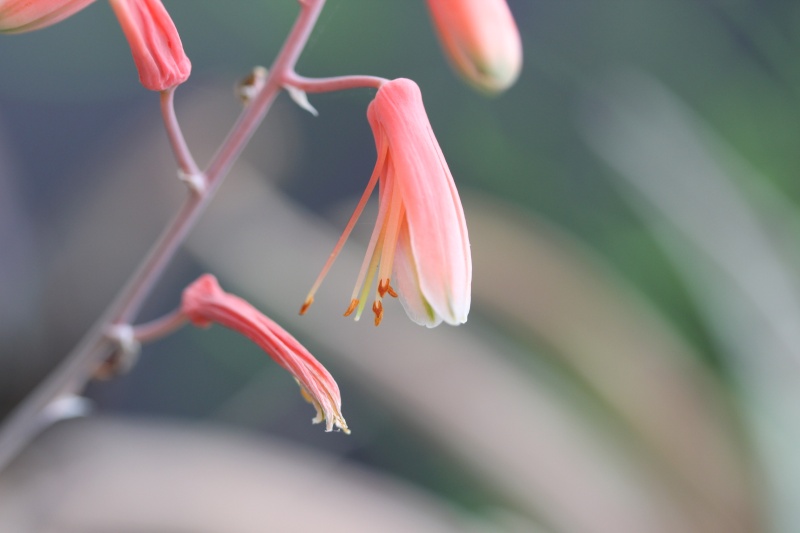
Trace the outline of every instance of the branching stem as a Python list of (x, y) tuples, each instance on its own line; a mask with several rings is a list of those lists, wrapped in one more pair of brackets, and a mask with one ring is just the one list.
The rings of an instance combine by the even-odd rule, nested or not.
[[(168, 265), (235, 162), (264, 118), (283, 86), (291, 80), (304, 79), (294, 74), (294, 68), (306, 44), (326, 0), (300, 0), (301, 10), (292, 29), (268, 74), (264, 87), (245, 108), (206, 170), (204, 186), (192, 188), (182, 206), (138, 268), (111, 304), (82, 340), (35, 390), (9, 415), (0, 429), (0, 472), (42, 427), (43, 411), (54, 401), (66, 395), (80, 394), (95, 370), (114, 350), (114, 343), (107, 335), (115, 325), (131, 324)], [(161, 107), (167, 132), (182, 176), (197, 176), (201, 174), (186, 144), (175, 116), (173, 102), (174, 88), (161, 94)], [(162, 322), (156, 321), (134, 331), (145, 341), (177, 326), (182, 317), (170, 315)]]

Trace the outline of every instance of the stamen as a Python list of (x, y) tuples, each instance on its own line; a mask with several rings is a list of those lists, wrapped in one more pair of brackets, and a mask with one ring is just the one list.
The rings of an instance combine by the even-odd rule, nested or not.
[[(363, 286), (365, 286), (365, 279), (369, 273), (374, 276), (373, 269), (377, 266), (382, 250), (385, 228), (385, 221), (387, 216), (388, 204), (384, 200), (384, 188), (385, 183), (381, 181), (379, 189), (379, 200), (378, 213), (375, 225), (369, 241), (366, 253), (355, 284), (351, 298), (358, 298)], [(376, 166), (374, 175), (385, 173), (383, 169)], [(388, 156), (378, 158), (381, 165)], [(372, 281), (372, 276), (366, 282), (366, 286), (370, 285)], [(360, 310), (356, 317), (356, 321), (360, 315)], [(363, 293), (359, 299), (364, 300)]]
[(378, 160), (365, 190), (343, 232), (317, 278), (314, 283), (307, 296), (306, 302), (313, 301), (313, 297), (321, 284), (350, 234), (367, 203), (375, 187), (378, 182), (388, 149), (388, 145), (378, 154)]
[(403, 201), (403, 197), (397, 183), (397, 179), (389, 161), (386, 181), (391, 197), (387, 199), (389, 204), (388, 214), (384, 230), (384, 237), (382, 245), (384, 252), (382, 255), (378, 274), (380, 279), (387, 279), (391, 276), (396, 248), (401, 226), (405, 219), (405, 207)]
[(357, 321), (359, 320), (365, 308), (367, 302), (367, 298), (370, 291), (370, 287), (372, 286), (373, 279), (377, 270), (377, 264), (379, 257), (378, 253), (374, 254), (369, 267), (369, 273), (361, 289), (359, 298), (360, 302), (357, 309), (355, 319)]
[(314, 300), (313, 296), (309, 296), (303, 304), (299, 312), (300, 315), (304, 315), (307, 311), (314, 301)]
[(387, 278), (379, 280), (377, 290), (381, 297), (384, 297), (386, 293), (390, 290), (389, 278)]
[(383, 316), (383, 308), (382, 304), (380, 300), (376, 300), (373, 304), (372, 309), (375, 314), (375, 318), (374, 323), (376, 327), (381, 323)]
[[(391, 194), (386, 191), (380, 200), (378, 218), (367, 251), (352, 297), (354, 298), (359, 297), (360, 303), (356, 312), (355, 320), (359, 320), (366, 306), (368, 293), (369, 294), (383, 254), (384, 238), (386, 225), (385, 222), (387, 214), (387, 202), (385, 194)], [(384, 187), (383, 181), (380, 187)]]
[(394, 289), (387, 283), (387, 287), (386, 288), (389, 295), (395, 298), (399, 297), (398, 296), (398, 295)]
[(345, 317), (350, 316), (357, 306), (359, 302), (359, 300), (354, 298), (351, 301), (348, 308), (347, 309), (344, 314)]

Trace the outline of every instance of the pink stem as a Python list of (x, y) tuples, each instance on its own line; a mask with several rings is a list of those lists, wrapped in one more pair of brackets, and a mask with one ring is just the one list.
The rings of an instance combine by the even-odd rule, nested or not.
[(161, 109), (166, 130), (181, 173), (186, 177), (196, 176), (199, 175), (200, 171), (187, 145), (175, 113), (174, 106), (174, 98), (175, 86), (161, 92)]
[(254, 133), (279, 92), (285, 83), (286, 76), (293, 72), (298, 59), (308, 40), (326, 0), (300, 0), (302, 8), (297, 20), (268, 74), (264, 87), (249, 104), (218, 151), (206, 170), (210, 189), (215, 190), (219, 185), (220, 177), (226, 175), (230, 168)]
[(143, 344), (149, 342), (151, 342), (166, 336), (174, 332), (187, 323), (187, 318), (178, 308), (172, 312), (159, 318), (143, 324), (136, 326), (133, 331), (135, 340)]
[(285, 77), (285, 84), (309, 93), (330, 92), (349, 89), (360, 88), (373, 88), (377, 89), (389, 80), (373, 76), (344, 76), (324, 78), (309, 78), (298, 75), (294, 72), (290, 72)]
[[(242, 113), (206, 171), (207, 186), (189, 195), (178, 213), (166, 228), (147, 256), (115, 299), (83, 339), (45, 379), (6, 419), (0, 429), (0, 470), (41, 430), (40, 417), (42, 410), (54, 400), (65, 394), (74, 394), (83, 389), (94, 371), (109, 354), (114, 344), (106, 336), (112, 325), (131, 323), (168, 264), (261, 122), (295, 65), (308, 40), (326, 0), (300, 0), (301, 11), (289, 35), (271, 68), (264, 87)], [(193, 176), (197, 168), (191, 157), (178, 127), (171, 101), (173, 95), (162, 96), (162, 103), (168, 134), (181, 170)]]

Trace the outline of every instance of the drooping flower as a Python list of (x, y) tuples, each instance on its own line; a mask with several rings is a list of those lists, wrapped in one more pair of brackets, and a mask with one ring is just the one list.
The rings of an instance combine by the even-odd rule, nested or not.
[(222, 290), (214, 276), (205, 273), (184, 290), (181, 311), (195, 326), (204, 327), (216, 323), (240, 333), (251, 340), (271, 356), (276, 362), (293, 376), (299, 385), (304, 398), (316, 408), (316, 416), (313, 423), (326, 422), (326, 431), (331, 431), (334, 426), (349, 434), (349, 430), (341, 413), (341, 398), (338, 386), (328, 371), (290, 334), (243, 299)]
[(167, 11), (160, 0), (109, 0), (130, 46), (133, 57), (142, 85), (151, 90), (162, 91), (183, 83), (189, 77), (191, 70), (191, 62), (184, 52), (178, 32)]
[(375, 186), (379, 182), (379, 206), (376, 224), (345, 317), (356, 311), (356, 320), (361, 315), (376, 274), (377, 280), (373, 309), (376, 326), (381, 322), (383, 315), (382, 299), (387, 294), (398, 296), (410, 318), (418, 324), (434, 327), (443, 321), (456, 326), (466, 321), (470, 305), (472, 267), (468, 235), (461, 202), (451, 174), (429, 122), (418, 86), (409, 79), (396, 79), (383, 84), (370, 104), (367, 115), (375, 138), (377, 153), (377, 163), (361, 200), (301, 309), (303, 315), (312, 303), (316, 291), (353, 228)]
[(56, 23), (76, 13), (95, 0), (0, 0), (0, 32), (7, 33), (21, 33), (40, 29)]
[(505, 0), (428, 0), (429, 9), (442, 44), (456, 70), (468, 81), (482, 91), (493, 93), (504, 91), (516, 81), (522, 66), (522, 44), (517, 26)]

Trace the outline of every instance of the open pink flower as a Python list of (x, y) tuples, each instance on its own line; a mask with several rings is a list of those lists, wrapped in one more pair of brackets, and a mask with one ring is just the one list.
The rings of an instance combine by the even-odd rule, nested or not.
[(512, 85), (519, 75), (522, 62), (522, 49), (520, 37), (516, 24), (505, 0), (428, 0), (429, 9), (442, 44), (456, 70), (468, 81), (481, 90), (491, 93), (503, 91)]
[(246, 336), (266, 352), (281, 366), (293, 375), (300, 386), (303, 397), (315, 407), (317, 413), (313, 423), (326, 422), (326, 431), (331, 431), (334, 426), (349, 434), (349, 430), (341, 413), (341, 399), (338, 386), (328, 371), (291, 335), (244, 300), (222, 290), (214, 276), (205, 273), (184, 290), (181, 311), (194, 325), (204, 327), (217, 323)]
[(160, 0), (109, 0), (130, 46), (135, 64), (139, 73), (140, 81), (148, 90), (163, 91), (184, 82), (190, 76), (191, 64), (183, 49), (179, 35), (173, 22)]
[(345, 317), (356, 311), (356, 320), (360, 317), (376, 274), (377, 280), (373, 309), (377, 326), (383, 318), (382, 298), (387, 294), (398, 296), (410, 318), (417, 323), (433, 327), (444, 321), (455, 326), (466, 321), (470, 306), (472, 265), (467, 230), (462, 207), (452, 176), (428, 120), (418, 86), (409, 79), (396, 79), (383, 84), (370, 104), (367, 115), (374, 134), (378, 156), (374, 171), (359, 204), (301, 309), (302, 315), (313, 302), (313, 296), (353, 228), (375, 186), (379, 182), (379, 207), (376, 224)]
[(0, 32), (11, 33), (21, 33), (46, 27), (61, 21), (79, 11), (95, 0), (0, 0)]

